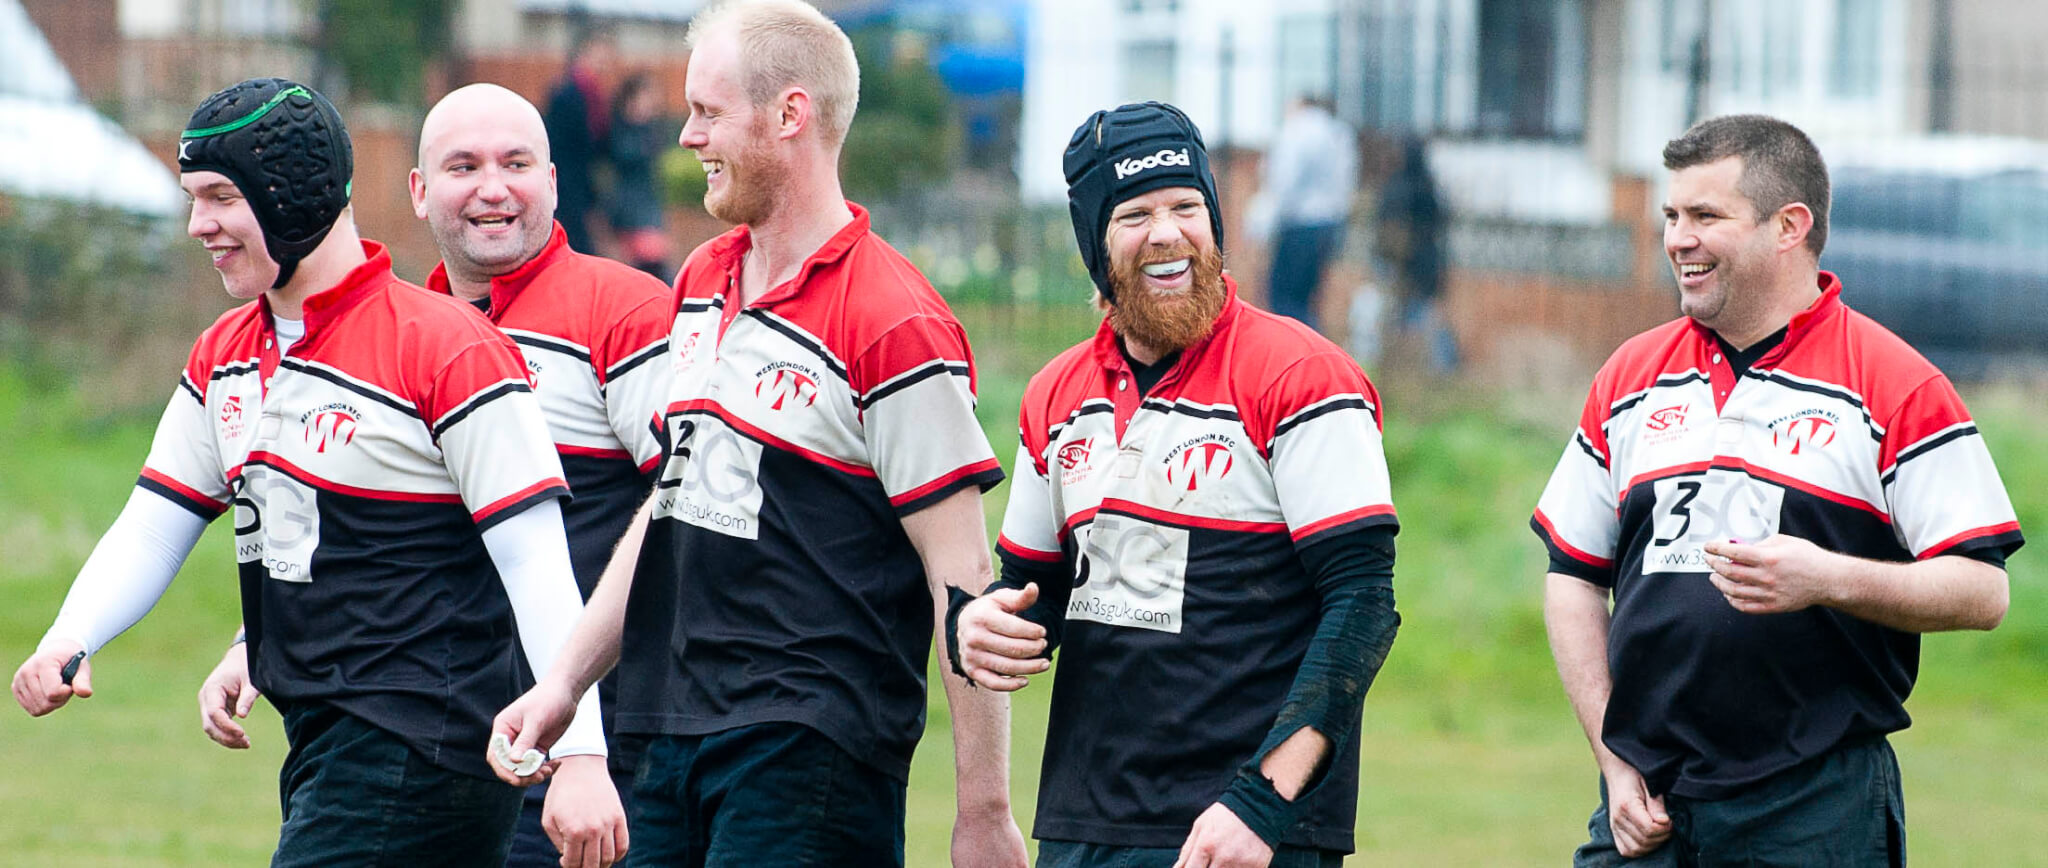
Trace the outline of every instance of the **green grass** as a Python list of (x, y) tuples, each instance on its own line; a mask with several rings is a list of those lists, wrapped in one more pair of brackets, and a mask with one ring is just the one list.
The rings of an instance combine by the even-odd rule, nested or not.
[[(1405, 626), (1366, 707), (1357, 865), (1556, 865), (1579, 843), (1595, 797), (1594, 768), (1551, 669), (1539, 612), (1543, 552), (1525, 527), (1529, 510), (1562, 446), (1578, 396), (1558, 396), (1546, 411), (1507, 410), (1487, 392), (1384, 378), (1388, 456), (1403, 520), (1396, 588)], [(275, 773), (285, 750), (274, 712), (260, 704), (251, 724), (255, 750), (229, 753), (200, 734), (193, 695), (232, 632), (239, 615), (225, 524), (217, 522), (157, 610), (95, 659), (97, 696), (41, 720), (0, 709), (0, 836), (7, 864), (130, 865), (261, 864), (274, 842), (278, 818)], [(1914, 865), (2048, 865), (2048, 749), (2040, 735), (2048, 711), (2048, 575), (2032, 548), (2011, 563), (2013, 602), (2007, 622), (1995, 633), (1928, 636), (1911, 728), (1895, 738), (1905, 771)], [(74, 572), (126, 496), (147, 447), (155, 413), (102, 419), (14, 374), (0, 374), (0, 576), (0, 657), (11, 670), (46, 629)], [(1087, 311), (964, 308), (961, 316), (980, 344), (983, 423), (1006, 466), (1015, 451), (1014, 413), (1026, 375), (1053, 352), (1089, 333)], [(2027, 529), (2048, 530), (2048, 435), (2038, 393), (1990, 390), (1969, 395)], [(911, 772), (909, 863), (944, 865), (952, 812), (952, 757), (943, 697), (934, 696), (928, 733)], [(1029, 829), (1048, 691), (1042, 682), (1016, 698), (1012, 774), (1019, 823)], [(987, 501), (993, 528), (1007, 491), (1000, 488)]]

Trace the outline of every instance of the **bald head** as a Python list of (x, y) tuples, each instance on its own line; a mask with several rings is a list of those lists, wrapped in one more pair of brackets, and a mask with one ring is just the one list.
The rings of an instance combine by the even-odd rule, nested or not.
[(474, 84), (452, 91), (429, 112), (422, 126), (417, 167), (410, 173), (409, 188), (416, 216), (428, 222), (455, 292), (467, 299), (489, 293), (489, 279), (520, 267), (546, 249), (553, 230), (557, 196), (547, 137), (540, 114), (520, 95), (494, 84)]
[(454, 149), (471, 150), (481, 144), (503, 145), (523, 145), (542, 163), (550, 162), (551, 156), (546, 131), (539, 111), (522, 96), (497, 84), (475, 83), (453, 90), (431, 109), (422, 124), (417, 167), (425, 170), (444, 159), (447, 152)]

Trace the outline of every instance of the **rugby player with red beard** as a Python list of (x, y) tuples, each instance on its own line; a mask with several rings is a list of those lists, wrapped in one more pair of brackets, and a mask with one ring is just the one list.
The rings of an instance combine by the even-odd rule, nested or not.
[(1172, 105), (1144, 103), (1094, 114), (1077, 130), (1065, 154), (1071, 216), (1106, 319), (1094, 337), (1061, 354), (1031, 380), (1020, 413), (1021, 447), (998, 551), (1002, 578), (978, 599), (954, 588), (947, 633), (954, 669), (989, 690), (1016, 691), (1064, 652), (1050, 714), (1036, 820), (1041, 866), (1336, 866), (1352, 848), (1358, 783), (1358, 730), (1364, 696), (1393, 642), (1398, 623), (1391, 588), (1396, 523), (1381, 443), (1377, 393), (1354, 361), (1304, 324), (1242, 303), (1224, 262), (1215, 187), (1198, 129)]

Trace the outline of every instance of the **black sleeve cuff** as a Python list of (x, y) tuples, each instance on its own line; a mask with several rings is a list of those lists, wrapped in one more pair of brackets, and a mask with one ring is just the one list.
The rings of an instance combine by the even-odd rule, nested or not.
[(1271, 781), (1249, 767), (1240, 769), (1229, 787), (1218, 800), (1267, 845), (1277, 851), (1281, 846), (1284, 833), (1297, 824), (1300, 802), (1289, 802), (1278, 793)]
[(948, 601), (944, 624), (944, 638), (947, 661), (952, 671), (961, 678), (968, 678), (961, 661), (958, 633), (958, 618), (963, 608), (978, 597), (955, 586), (947, 585)]

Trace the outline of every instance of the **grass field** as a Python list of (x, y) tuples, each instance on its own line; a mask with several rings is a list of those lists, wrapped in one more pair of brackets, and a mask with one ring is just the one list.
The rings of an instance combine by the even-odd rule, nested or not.
[[(1539, 615), (1542, 550), (1525, 528), (1528, 512), (1558, 454), (1577, 395), (1504, 403), (1484, 391), (1436, 388), (1391, 375), (1385, 381), (1388, 455), (1403, 521), (1396, 585), (1405, 626), (1366, 708), (1357, 865), (1554, 865), (1566, 862), (1595, 799), (1593, 765), (1552, 672)], [(262, 704), (252, 719), (253, 751), (224, 752), (200, 734), (193, 696), (239, 620), (225, 523), (217, 523), (152, 616), (95, 658), (98, 696), (40, 720), (0, 708), (0, 865), (254, 865), (267, 859), (277, 827), (276, 770), (285, 749), (275, 714)], [(2012, 562), (2012, 612), (1998, 632), (1928, 637), (1911, 728), (1895, 738), (1905, 770), (1913, 864), (1921, 866), (2048, 865), (2048, 610), (2048, 571), (2033, 548)], [(73, 573), (126, 497), (147, 445), (154, 412), (104, 417), (17, 374), (0, 377), (0, 600), (0, 658), (10, 674), (51, 620)], [(963, 310), (982, 357), (984, 421), (1002, 459), (1010, 460), (1022, 378), (1057, 346), (1085, 334), (1084, 312), (1052, 318), (988, 310)], [(1995, 391), (1968, 394), (2028, 530), (2048, 533), (2048, 414), (2035, 394)], [(951, 753), (943, 700), (936, 699), (910, 787), (910, 865), (943, 865), (951, 816)], [(1013, 786), (1019, 818), (1028, 831), (1048, 692), (1043, 682), (1016, 699)], [(987, 500), (992, 523), (1004, 500), (1000, 490)]]

